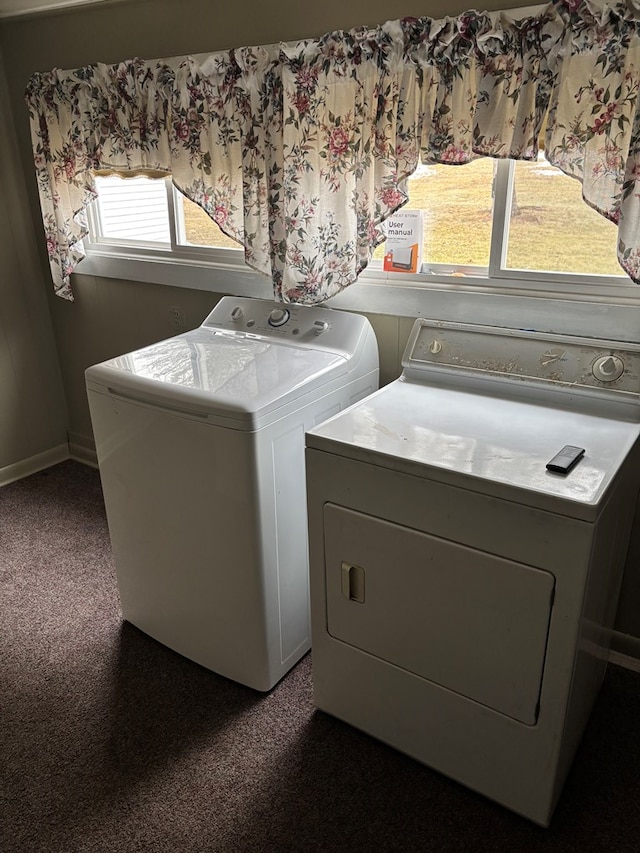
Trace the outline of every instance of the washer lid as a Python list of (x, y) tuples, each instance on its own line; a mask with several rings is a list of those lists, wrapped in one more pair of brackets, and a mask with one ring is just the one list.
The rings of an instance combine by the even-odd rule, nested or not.
[(176, 405), (200, 414), (218, 415), (252, 424), (256, 416), (268, 413), (320, 386), (348, 367), (348, 359), (341, 354), (309, 348), (302, 348), (262, 338), (219, 331), (202, 327), (90, 367), (86, 372), (87, 384), (94, 388), (98, 385), (137, 401), (175, 409)]
[[(432, 479), (590, 521), (596, 517), (604, 495), (640, 434), (640, 424), (542, 405), (437, 387), (399, 379), (307, 433), (307, 446), (377, 465)], [(546, 463), (567, 444), (585, 447), (585, 456), (567, 476), (546, 471)]]

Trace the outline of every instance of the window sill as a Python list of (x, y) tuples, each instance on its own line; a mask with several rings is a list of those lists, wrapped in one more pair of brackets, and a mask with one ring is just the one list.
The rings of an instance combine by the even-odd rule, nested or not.
[[(640, 286), (629, 284), (596, 285), (580, 282), (579, 277), (536, 278), (530, 274), (525, 278), (504, 278), (489, 280), (482, 277), (466, 276), (390, 274), (372, 268), (365, 271), (357, 282), (327, 302), (327, 306), (346, 310), (413, 318), (421, 316), (444, 320), (485, 324), (640, 343)], [(233, 295), (272, 298), (271, 281), (267, 278), (251, 270), (243, 263), (241, 255), (212, 262), (194, 252), (193, 257), (164, 256), (159, 252), (133, 252), (126, 254), (96, 247), (89, 249), (76, 274), (159, 284)]]

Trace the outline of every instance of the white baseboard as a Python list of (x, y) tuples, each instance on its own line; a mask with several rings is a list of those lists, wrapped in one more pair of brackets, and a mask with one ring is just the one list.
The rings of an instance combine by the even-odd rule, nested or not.
[(69, 446), (66, 442), (48, 450), (7, 466), (0, 468), (0, 487), (57, 464), (70, 458)]
[(617, 631), (613, 631), (611, 637), (611, 645), (609, 655), (609, 660), (613, 663), (633, 670), (640, 671), (640, 638), (631, 635), (623, 634)]
[(97, 468), (98, 466), (95, 444), (92, 438), (75, 432), (69, 432), (68, 435), (70, 458), (81, 463)]

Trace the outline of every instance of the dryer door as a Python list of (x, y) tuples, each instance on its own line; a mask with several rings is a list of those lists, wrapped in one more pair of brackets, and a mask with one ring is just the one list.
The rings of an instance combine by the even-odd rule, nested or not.
[(536, 722), (555, 580), (553, 574), (329, 503), (324, 508), (327, 627), (330, 636), (531, 726)]

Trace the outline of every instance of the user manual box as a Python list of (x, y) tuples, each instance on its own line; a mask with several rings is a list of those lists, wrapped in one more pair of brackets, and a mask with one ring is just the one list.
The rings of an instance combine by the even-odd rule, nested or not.
[(419, 210), (404, 210), (394, 214), (386, 222), (386, 228), (387, 238), (385, 242), (385, 249), (383, 267), (385, 271), (412, 273), (419, 272), (422, 260), (423, 244), (423, 212)]

